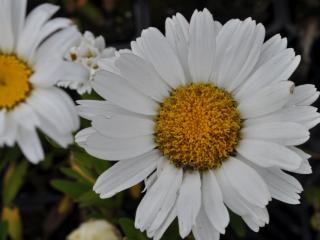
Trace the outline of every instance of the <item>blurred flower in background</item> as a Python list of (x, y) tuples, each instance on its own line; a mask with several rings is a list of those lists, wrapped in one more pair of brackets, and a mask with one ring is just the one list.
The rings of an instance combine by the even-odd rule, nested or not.
[(94, 75), (97, 71), (101, 69), (100, 60), (105, 59), (111, 58), (115, 56), (115, 49), (111, 47), (107, 48), (106, 49), (104, 37), (100, 36), (96, 38), (94, 36), (90, 31), (86, 31), (81, 38), (78, 43), (69, 50), (66, 55), (66, 58), (69, 63), (65, 65), (65, 69), (68, 74), (63, 77), (63, 80), (58, 81), (58, 86), (63, 87), (68, 87), (71, 89), (76, 90), (81, 95), (85, 93), (91, 93), (92, 89), (92, 80)]
[(0, 145), (12, 146), (17, 142), (27, 159), (33, 163), (37, 163), (45, 157), (37, 131), (39, 129), (59, 144), (64, 147), (73, 142), (72, 132), (79, 128), (79, 119), (72, 99), (63, 91), (54, 86), (64, 74), (61, 70), (64, 54), (75, 42), (79, 36), (78, 30), (68, 19), (62, 18), (49, 19), (58, 11), (59, 7), (51, 4), (42, 4), (36, 8), (26, 17), (27, 0), (2, 0), (0, 11), (1, 26), (0, 49)]
[(84, 223), (83, 223), (67, 237), (67, 240), (120, 240), (122, 239), (120, 234), (118, 230), (112, 225), (106, 221), (104, 220), (90, 220)]

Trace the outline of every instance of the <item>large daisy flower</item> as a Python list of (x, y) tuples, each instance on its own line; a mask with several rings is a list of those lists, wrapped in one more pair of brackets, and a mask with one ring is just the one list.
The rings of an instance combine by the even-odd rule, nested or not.
[(101, 71), (97, 73), (94, 82), (94, 90), (109, 101), (80, 101), (79, 111), (82, 116), (92, 121), (92, 127), (83, 130), (77, 134), (76, 141), (89, 153), (99, 158), (118, 162), (99, 177), (93, 189), (103, 198), (108, 198), (125, 189), (145, 180), (146, 192), (137, 210), (135, 226), (155, 239), (159, 239), (174, 219), (178, 218), (180, 235), (184, 239), (191, 231), (197, 240), (219, 239), (219, 233), (224, 233), (229, 221), (229, 209), (240, 216), (252, 230), (257, 231), (269, 221), (267, 205), (272, 198), (291, 204), (298, 204), (302, 187), (287, 171), (306, 174), (311, 172), (307, 154), (295, 147), (309, 140), (309, 130), (320, 121), (316, 108), (309, 106), (320, 96), (313, 85), (296, 86), (288, 79), (299, 64), (300, 59), (292, 49), (288, 49), (286, 40), (277, 35), (265, 42), (265, 28), (249, 18), (244, 21), (230, 20), (223, 26), (212, 17), (208, 10), (193, 13), (190, 24), (179, 14), (166, 20), (166, 36), (162, 35), (157, 29), (150, 28), (142, 32), (142, 36), (131, 44), (132, 51), (121, 51), (114, 64), (114, 71)]
[(78, 128), (79, 121), (75, 107), (71, 98), (64, 92), (54, 86), (63, 75), (61, 68), (65, 51), (78, 39), (79, 34), (76, 28), (72, 26), (70, 20), (63, 18), (48, 19), (58, 10), (57, 6), (49, 4), (42, 4), (35, 9), (26, 17), (26, 0), (0, 0), (0, 74), (0, 146), (6, 145), (11, 146), (17, 142), (27, 159), (35, 164), (45, 157), (36, 130), (39, 129), (63, 147), (72, 142), (72, 132)]

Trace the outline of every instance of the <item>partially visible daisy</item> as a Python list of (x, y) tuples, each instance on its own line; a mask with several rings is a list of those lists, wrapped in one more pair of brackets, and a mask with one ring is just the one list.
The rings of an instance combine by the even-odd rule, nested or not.
[[(92, 80), (94, 75), (101, 67), (100, 60), (105, 59), (111, 58), (115, 56), (115, 49), (111, 47), (106, 48), (104, 38), (100, 36), (96, 38), (90, 31), (86, 31), (78, 42), (70, 49), (66, 55), (67, 62), (74, 63), (65, 66), (70, 69), (67, 77), (62, 80), (58, 82), (58, 86), (65, 87), (75, 90), (81, 95), (85, 93), (91, 93), (92, 89)], [(69, 66), (73, 64), (73, 69)]]
[(135, 226), (152, 238), (159, 240), (174, 219), (178, 218), (180, 235), (183, 239), (192, 232), (196, 240), (219, 239), (229, 222), (229, 209), (240, 216), (252, 230), (257, 231), (270, 221), (266, 206), (272, 198), (291, 204), (298, 204), (302, 187), (298, 181), (286, 172), (307, 174), (312, 172), (308, 160), (310, 156), (295, 147), (309, 140), (309, 129), (320, 123), (320, 115), (315, 107), (310, 106), (320, 95), (313, 85), (294, 86), (288, 79), (300, 63), (300, 56), (296, 56), (294, 50), (287, 47), (287, 41), (277, 35), (265, 42), (265, 28), (249, 18), (244, 21), (230, 20), (223, 26), (213, 18), (208, 10), (199, 11), (195, 11), (189, 24), (180, 13), (166, 21), (166, 33), (164, 37), (155, 27), (144, 30), (139, 38), (131, 44), (132, 52), (121, 52), (115, 60), (115, 71), (98, 71), (93, 82), (94, 90), (108, 101), (80, 101), (79, 111), (82, 116), (92, 121), (92, 127), (83, 130), (77, 134), (76, 141), (89, 153), (99, 158), (118, 162), (99, 177), (93, 189), (103, 198), (107, 198), (144, 180), (146, 185), (146, 193), (137, 210)]
[(27, 0), (0, 0), (0, 18), (1, 22), (0, 33), (0, 146), (6, 145), (12, 146), (17, 142), (27, 159), (36, 164), (45, 157), (37, 132), (37, 128), (47, 135), (59, 144), (64, 147), (73, 141), (72, 132), (79, 128), (79, 119), (72, 99), (63, 91), (54, 86), (64, 73), (60, 70), (63, 64), (63, 57), (65, 53), (79, 37), (79, 31), (71, 24), (70, 20), (63, 18), (57, 18), (49, 20), (60, 8), (51, 4), (43, 4), (32, 10), (30, 14), (26, 16)]

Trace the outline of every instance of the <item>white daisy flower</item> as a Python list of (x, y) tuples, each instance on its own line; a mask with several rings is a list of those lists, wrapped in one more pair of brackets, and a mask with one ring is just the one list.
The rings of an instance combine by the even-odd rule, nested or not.
[(1, 33), (0, 38), (0, 146), (6, 145), (13, 146), (16, 141), (27, 159), (36, 164), (45, 157), (36, 130), (40, 130), (62, 146), (65, 147), (73, 141), (72, 132), (79, 128), (79, 119), (73, 101), (66, 93), (54, 86), (64, 73), (60, 69), (63, 64), (63, 57), (65, 53), (79, 36), (76, 27), (72, 26), (70, 20), (63, 18), (57, 18), (49, 20), (59, 8), (51, 4), (42, 4), (33, 10), (26, 16), (27, 0), (0, 0)]
[(257, 231), (270, 221), (266, 205), (273, 198), (291, 204), (298, 204), (302, 187), (298, 181), (282, 170), (305, 174), (312, 173), (308, 161), (309, 155), (295, 147), (309, 140), (309, 129), (320, 123), (320, 116), (315, 107), (310, 106), (320, 95), (313, 85), (303, 85), (295, 88), (289, 78), (300, 62), (300, 56), (295, 56), (293, 49), (288, 49), (286, 40), (277, 35), (265, 42), (265, 28), (249, 18), (244, 21), (232, 20), (221, 26), (206, 9), (200, 12), (195, 11), (189, 24), (181, 14), (166, 20), (166, 36), (162, 35), (157, 29), (150, 28), (142, 32), (142, 36), (131, 44), (132, 52), (122, 52), (115, 60), (116, 71), (99, 71), (94, 80), (94, 90), (108, 101), (80, 101), (79, 111), (82, 116), (92, 121), (92, 127), (83, 130), (77, 134), (76, 141), (90, 154), (99, 158), (118, 162), (99, 177), (93, 189), (103, 198), (107, 198), (144, 180), (146, 185), (146, 193), (137, 209), (135, 226), (152, 238), (159, 239), (174, 219), (178, 218), (180, 235), (183, 239), (192, 232), (197, 240), (219, 239), (219, 234), (224, 233), (230, 219), (227, 208), (240, 216), (252, 230)]
[(90, 31), (86, 31), (76, 44), (69, 51), (66, 56), (67, 61), (71, 62), (73, 66), (67, 65), (65, 66), (71, 70), (69, 70), (70, 74), (65, 78), (58, 82), (58, 86), (65, 87), (75, 90), (81, 95), (87, 93), (91, 93), (92, 89), (92, 83), (93, 77), (96, 72), (102, 68), (103, 63), (99, 63), (105, 59), (109, 59), (115, 56), (115, 49), (111, 47), (106, 48), (105, 43), (105, 39), (101, 36), (96, 38)]

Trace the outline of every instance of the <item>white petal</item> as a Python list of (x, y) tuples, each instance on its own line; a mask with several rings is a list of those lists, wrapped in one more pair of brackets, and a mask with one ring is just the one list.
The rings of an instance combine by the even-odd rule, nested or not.
[(319, 97), (319, 93), (315, 87), (314, 85), (310, 84), (303, 84), (305, 85), (301, 85), (294, 88), (294, 93), (289, 102), (288, 101), (288, 105), (298, 105), (303, 106), (310, 105), (315, 102), (318, 98)]
[(15, 121), (21, 126), (28, 130), (34, 130), (35, 127), (39, 125), (40, 122), (38, 117), (35, 111), (29, 105), (25, 103), (21, 103), (16, 107), (12, 113), (13, 120)]
[(219, 232), (210, 224), (210, 219), (209, 221), (208, 217), (203, 209), (201, 209), (199, 213), (195, 224), (192, 230), (195, 240), (219, 240), (220, 236)]
[(141, 38), (136, 40), (138, 45), (141, 44), (140, 48), (143, 49), (143, 53), (147, 60), (152, 63), (155, 69), (159, 74), (162, 78), (165, 81), (173, 88), (185, 83), (185, 78), (183, 70), (178, 58), (173, 50), (170, 45), (167, 39), (155, 28), (148, 28), (142, 32)]
[(12, 20), (13, 22), (12, 15), (12, 6), (13, 8), (11, 1), (13, 0), (4, 0), (0, 1), (1, 8), (0, 9), (0, 21), (1, 25), (0, 46), (0, 51), (4, 53), (11, 54), (14, 46), (14, 35), (12, 27)]
[(1, 109), (0, 112), (0, 133), (2, 136), (5, 130), (6, 124), (6, 113), (7, 113), (5, 109)]
[(239, 145), (237, 147), (237, 151), (243, 156), (252, 162), (260, 166), (265, 167), (279, 167), (286, 170), (293, 170), (297, 169), (301, 165), (302, 161), (301, 157), (291, 150), (282, 145), (265, 141), (259, 140), (251, 140), (245, 139), (240, 141)]
[(223, 199), (221, 191), (214, 173), (214, 171), (207, 171), (202, 173), (202, 189), (203, 207), (212, 225), (220, 232), (224, 234), (227, 226), (229, 222), (229, 215), (228, 211), (223, 202)]
[(19, 37), (24, 25), (26, 12), (27, 4), (27, 0), (10, 0), (12, 3), (12, 29), (15, 39), (15, 43)]
[(276, 83), (264, 88), (252, 95), (250, 95), (240, 100), (238, 108), (240, 112), (242, 118), (252, 118), (262, 116), (278, 110), (282, 108), (288, 101), (291, 94), (291, 90), (293, 83), (289, 81), (285, 81)]
[(131, 53), (124, 53), (119, 55), (121, 56), (115, 60), (115, 64), (119, 69), (122, 77), (126, 79), (131, 86), (142, 92), (146, 95), (160, 102), (162, 102), (164, 98), (168, 96), (170, 90), (168, 86), (161, 78), (155, 70), (152, 65), (148, 63), (141, 58)]
[(162, 209), (163, 203), (167, 197), (176, 197), (182, 181), (182, 169), (179, 169), (174, 166), (168, 161), (166, 160), (164, 168), (156, 182), (152, 186), (148, 191), (142, 200), (138, 207), (135, 220), (135, 227), (143, 231), (149, 228), (152, 223), (159, 212)]
[(299, 193), (301, 193), (303, 189), (302, 188), (301, 184), (293, 177), (289, 175), (278, 169), (272, 168), (260, 168), (256, 167), (256, 169), (263, 178), (267, 185), (273, 198), (277, 199), (284, 202), (291, 204), (299, 204), (299, 200), (300, 198)]
[(176, 207), (174, 206), (170, 211), (168, 215), (161, 226), (155, 231), (153, 232), (147, 232), (147, 236), (151, 238), (152, 236), (153, 238), (153, 240), (160, 240), (163, 235), (167, 229), (173, 221), (175, 219), (176, 215)]
[(307, 141), (310, 137), (308, 129), (300, 124), (295, 123), (291, 122), (268, 122), (252, 125), (248, 124), (248, 126), (243, 128), (241, 131), (243, 135), (243, 138), (248, 139), (258, 139), (270, 141), (285, 145), (299, 145)]
[(192, 80), (189, 69), (188, 59), (189, 45), (189, 24), (185, 18), (179, 13), (176, 14), (176, 15), (171, 18), (167, 18), (165, 23), (166, 29), (166, 38), (178, 57), (184, 72), (186, 78), (186, 82), (191, 82)]
[(154, 150), (136, 158), (125, 161), (120, 161), (104, 172), (97, 180), (94, 186), (94, 191), (100, 194), (100, 198), (108, 198), (113, 196), (119, 192), (131, 187), (137, 184), (142, 181), (155, 169), (157, 160), (160, 156), (158, 150)]
[(224, 201), (230, 210), (239, 215), (243, 218), (251, 218), (257, 226), (263, 226), (269, 222), (269, 217), (268, 213), (265, 208), (261, 208), (254, 205), (250, 203), (240, 195), (232, 185), (225, 172), (221, 167), (220, 169), (216, 171), (216, 176), (222, 192)]
[(272, 83), (281, 81), (288, 80), (288, 76), (287, 78), (282, 77), (288, 70), (290, 66), (298, 61), (300, 57), (295, 57), (294, 51), (291, 49), (286, 49), (267, 61), (267, 62), (257, 68), (257, 69), (244, 83), (239, 89), (236, 94), (236, 98), (240, 99), (248, 95), (251, 95), (265, 87), (270, 85)]
[(113, 104), (109, 101), (91, 100), (78, 100), (76, 103), (81, 104), (77, 106), (78, 113), (80, 116), (89, 120), (94, 120), (92, 119), (96, 116), (102, 116), (106, 118), (111, 118), (112, 116), (119, 115), (142, 117), (143, 115), (138, 114), (128, 111)]
[(150, 135), (154, 133), (154, 123), (152, 120), (144, 118), (139, 118), (128, 115), (114, 115), (113, 117), (107, 118), (100, 116), (94, 117), (92, 122), (92, 126), (99, 132), (103, 135), (115, 138), (128, 138), (146, 135)]
[(107, 160), (119, 160), (131, 158), (136, 157), (150, 151), (155, 147), (154, 141), (152, 135), (142, 136), (132, 138), (124, 139), (115, 139), (104, 136), (98, 133), (94, 133), (88, 137), (86, 143), (87, 147), (85, 148), (87, 152), (96, 157)]
[(93, 82), (93, 86), (96, 92), (106, 99), (117, 105), (130, 111), (148, 115), (154, 115), (157, 113), (158, 105), (155, 101), (139, 92), (128, 84), (125, 79), (121, 78), (121, 77), (110, 72), (104, 71), (99, 71), (95, 76), (95, 78)]
[(31, 130), (24, 129), (23, 127), (20, 127), (18, 131), (17, 140), (17, 142), (23, 153), (29, 161), (35, 164), (39, 163), (44, 157), (44, 153), (42, 148), (41, 143), (35, 129)]
[(40, 33), (41, 28), (50, 17), (57, 11), (58, 11), (59, 7), (51, 4), (42, 4), (37, 7), (29, 14), (27, 18), (23, 29), (20, 36), (19, 35), (19, 40), (17, 44), (17, 52), (19, 56), (29, 62), (29, 58), (34, 50), (37, 46), (36, 45), (38, 44), (37, 39)]
[[(232, 39), (234, 39), (227, 47), (224, 52), (219, 58), (221, 58), (221, 66), (219, 70), (218, 79), (217, 78), (218, 85), (226, 88), (230, 91), (234, 90), (246, 80), (254, 67), (259, 58), (265, 34), (265, 30), (262, 24), (256, 25), (255, 21), (252, 21), (250, 17), (243, 22), (241, 22), (240, 26), (233, 32)], [(222, 43), (223, 38), (219, 36), (218, 39), (218, 45), (224, 45), (223, 41)]]
[(236, 158), (230, 157), (223, 165), (222, 167), (225, 174), (228, 178), (231, 184), (238, 193), (245, 199), (249, 201), (249, 202), (262, 208), (267, 205), (271, 197), (267, 187), (265, 183), (262, 178), (258, 175), (256, 171), (246, 164)]
[(295, 147), (290, 147), (290, 149), (299, 155), (303, 160), (299, 168), (291, 172), (302, 174), (311, 174), (312, 172), (312, 170), (311, 165), (310, 165), (308, 160), (311, 156), (300, 149)]
[(85, 128), (78, 132), (75, 136), (75, 142), (82, 147), (85, 148), (87, 147), (87, 145), (86, 143), (89, 136), (95, 133), (97, 133), (97, 131), (92, 127), (87, 127), (89, 128)]
[[(52, 59), (47, 61), (41, 65), (41, 68), (37, 68), (36, 70), (30, 78), (30, 82), (37, 86), (38, 87), (51, 87), (55, 85), (61, 78), (63, 75), (63, 71), (62, 71), (64, 63), (61, 61), (56, 59)], [(75, 72), (78, 73), (78, 72), (79, 71)]]
[(74, 104), (72, 100), (66, 93), (59, 89), (54, 87), (44, 89), (46, 88), (39, 88), (33, 91), (31, 96), (27, 100), (28, 104), (43, 118), (50, 122), (52, 125), (56, 126), (57, 130), (62, 134), (66, 134), (66, 132), (71, 132), (76, 130), (79, 126), (79, 119), (76, 112)]
[(309, 129), (315, 126), (320, 120), (320, 113), (317, 112), (317, 108), (310, 106), (288, 106), (270, 114), (260, 117), (258, 118), (248, 119), (243, 123), (247, 126), (258, 124), (261, 124), (269, 122), (295, 122), (303, 125), (307, 128)]
[(214, 23), (213, 18), (210, 12), (205, 8), (203, 12), (195, 11), (192, 16), (190, 23), (189, 44), (189, 52), (188, 59), (190, 72), (194, 82), (206, 82), (208, 81), (213, 70), (215, 58), (215, 51), (216, 45), (215, 41), (216, 35), (214, 27)]
[(179, 193), (177, 204), (177, 213), (179, 225), (179, 232), (181, 237), (184, 238), (190, 233), (197, 217), (201, 206), (201, 182), (200, 175), (198, 171), (185, 171), (184, 176)]
[(70, 26), (54, 34), (44, 41), (37, 50), (34, 61), (34, 70), (38, 70), (48, 65), (48, 61), (57, 60), (61, 61), (65, 55), (67, 50), (69, 50), (78, 40), (81, 35), (75, 26)]
[(66, 148), (69, 144), (73, 143), (73, 136), (71, 132), (61, 133), (59, 131), (57, 127), (58, 126), (53, 125), (48, 121), (44, 118), (40, 116), (38, 116), (39, 120), (39, 124), (38, 126), (41, 131), (57, 143), (64, 148)]
[(286, 49), (287, 45), (287, 39), (285, 38), (281, 38), (280, 34), (277, 34), (272, 37), (267, 41), (263, 44), (261, 53), (260, 58), (257, 64), (257, 66), (261, 66), (262, 65), (270, 59), (281, 52)]

